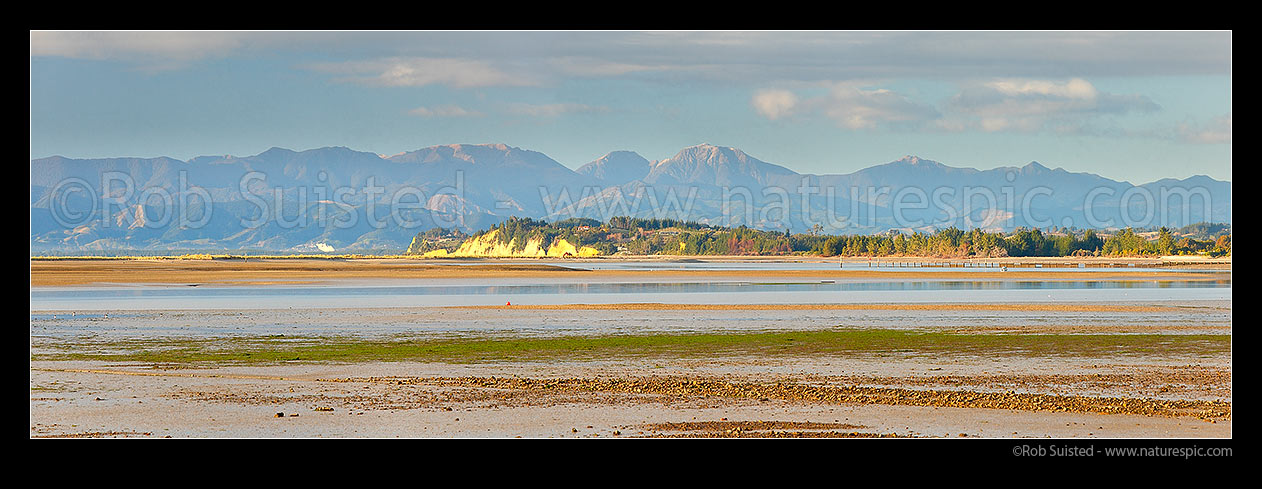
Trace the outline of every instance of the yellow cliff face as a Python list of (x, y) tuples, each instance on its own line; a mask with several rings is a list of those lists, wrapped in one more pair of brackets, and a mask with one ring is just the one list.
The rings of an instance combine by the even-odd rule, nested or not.
[[(449, 254), (445, 253), (431, 255), (437, 257), (443, 256), (462, 257), (519, 257), (523, 258), (566, 257), (588, 257), (600, 255), (597, 249), (590, 247), (577, 247), (563, 239), (556, 240), (545, 249), (539, 239), (529, 240), (521, 251), (514, 251), (515, 239), (506, 244), (500, 242), (495, 239), (499, 231), (494, 230), (480, 237), (467, 240), (455, 251)], [(425, 256), (430, 257), (428, 252)]]
[(421, 248), (423, 241), (419, 235), (414, 237), (407, 250), (406, 253), (410, 254), (418, 252)]
[(594, 248), (585, 246), (577, 248), (564, 239), (558, 239), (550, 246), (547, 252), (547, 256), (552, 257), (565, 257), (567, 254), (573, 257), (590, 257), (599, 255), (599, 252)]

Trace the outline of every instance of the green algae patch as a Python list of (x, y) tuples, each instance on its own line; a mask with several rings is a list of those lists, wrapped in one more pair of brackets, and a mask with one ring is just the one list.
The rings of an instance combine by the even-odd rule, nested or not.
[(1107, 334), (970, 334), (882, 329), (834, 329), (813, 331), (534, 337), (484, 336), (429, 338), (397, 336), (381, 338), (345, 337), (299, 337), (277, 336), (129, 341), (48, 345), (30, 357), (33, 361), (88, 360), (176, 365), (235, 364), (273, 364), (291, 362), (320, 362), (353, 363), (407, 361), (466, 363), (517, 361), (577, 361), (635, 357), (695, 359), (722, 356), (999, 355), (1032, 356), (1075, 356), (1210, 355), (1231, 353), (1231, 335)]

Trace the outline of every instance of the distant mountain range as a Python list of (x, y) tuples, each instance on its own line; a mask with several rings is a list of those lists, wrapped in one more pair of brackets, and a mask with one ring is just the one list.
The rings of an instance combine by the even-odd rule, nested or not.
[(753, 157), (737, 149), (704, 144), (685, 148), (671, 158), (652, 162), (631, 151), (615, 151), (574, 171), (539, 152), (498, 144), (453, 144), (386, 156), (336, 146), (297, 152), (276, 147), (254, 156), (204, 156), (185, 161), (168, 158), (68, 159), (60, 156), (31, 160), (31, 251), (192, 250), (345, 251), (402, 250), (416, 233), (436, 226), (474, 232), (513, 216), (552, 220), (581, 216), (604, 220), (617, 215), (693, 220), (708, 224), (849, 234), (891, 231), (929, 231), (950, 226), (1004, 231), (1022, 227), (1176, 227), (1203, 221), (1231, 223), (1231, 183), (1201, 176), (1133, 185), (1092, 174), (1050, 169), (1038, 163), (985, 170), (955, 167), (912, 156), (847, 174), (803, 174)]

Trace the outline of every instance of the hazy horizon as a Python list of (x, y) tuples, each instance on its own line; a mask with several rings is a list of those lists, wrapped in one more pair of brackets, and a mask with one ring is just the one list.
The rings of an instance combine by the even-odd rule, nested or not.
[[(187, 159), (175, 158), (164, 155), (152, 157), (134, 156), (114, 156), (77, 158), (63, 155), (52, 155), (34, 160), (60, 157), (75, 160), (100, 160), (133, 158), (142, 159), (172, 158), (186, 163), (197, 158), (230, 156), (236, 158), (247, 158), (257, 156), (273, 149), (281, 149), (299, 153), (324, 149), (342, 147), (354, 151), (375, 154), (383, 159), (403, 154), (409, 151), (392, 154), (388, 154), (341, 146), (327, 146), (301, 149), (273, 146), (258, 152), (249, 154), (219, 154), (211, 153), (198, 155)], [(907, 154), (887, 161), (874, 162), (869, 165), (844, 174), (865, 170), (877, 166), (909, 159), (916, 159), (935, 162), (949, 167), (985, 171), (1003, 168), (1019, 168), (1035, 163), (1054, 170), (1063, 168), (1048, 165), (1037, 159), (985, 168), (945, 161), (922, 155)], [(632, 149), (616, 149), (608, 152), (593, 160), (576, 164), (559, 161), (547, 154), (539, 152), (572, 170), (576, 171), (586, 164), (595, 162), (607, 155), (618, 152), (629, 152), (637, 154), (652, 163), (656, 163), (675, 157), (679, 151), (659, 158), (647, 157)], [(434, 145), (426, 148), (456, 145), (483, 146), (503, 145), (527, 151), (536, 151), (532, 149), (501, 142), (485, 142), (483, 143), (457, 143)], [(1169, 178), (1180, 180), (1198, 176), (1210, 176), (1203, 174), (1194, 174), (1183, 177), (1162, 177), (1154, 180), (1136, 181), (1123, 178), (1114, 180), (1121, 182), (1146, 183)], [(813, 173), (801, 172), (794, 168), (760, 158), (756, 155), (748, 155), (765, 162), (775, 164), (804, 175), (831, 175), (828, 173)], [(706, 143), (697, 143), (680, 149), (709, 145), (724, 148), (729, 148), (749, 154), (738, 147)], [(410, 151), (420, 151), (425, 148), (418, 148)], [(1088, 171), (1074, 173), (1096, 173)], [(1230, 182), (1230, 180), (1215, 179), (1222, 181)], [(844, 173), (830, 173), (837, 175)]]
[(810, 174), (845, 174), (912, 155), (953, 166), (983, 169), (1038, 163), (1132, 183), (1202, 175), (1231, 181), (1231, 31), (1144, 32), (1140, 31), (993, 32), (723, 31), (343, 32), (116, 31), (100, 32), (30, 31), (30, 160), (57, 155), (76, 159), (165, 156), (183, 161), (206, 155), (256, 155), (274, 146), (299, 151), (335, 146), (389, 155), (445, 144), (504, 144), (542, 153), (573, 170), (614, 150), (634, 151), (649, 160), (667, 159), (683, 148), (703, 143), (736, 148), (758, 159)]

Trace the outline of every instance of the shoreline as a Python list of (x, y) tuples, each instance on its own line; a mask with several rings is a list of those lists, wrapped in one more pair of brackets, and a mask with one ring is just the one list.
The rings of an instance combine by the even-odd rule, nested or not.
[(636, 270), (571, 268), (582, 265), (523, 263), (500, 261), (457, 265), (409, 260), (358, 259), (352, 260), (290, 259), (258, 260), (34, 260), (30, 262), (30, 287), (90, 285), (99, 283), (232, 284), (251, 285), (300, 281), (359, 279), (436, 279), (569, 277), (579, 280), (660, 277), (687, 278), (692, 277), (846, 279), (880, 278), (897, 279), (939, 279), (1144, 280), (1230, 280), (1231, 268), (1206, 273), (1185, 271), (1178, 268), (1156, 271), (1131, 271), (1124, 268), (1094, 271), (1087, 275), (1079, 269), (1059, 269), (1052, 267), (1042, 270), (983, 271), (960, 268), (921, 270), (871, 270), (860, 268), (846, 268), (811, 270), (712, 269), (670, 269)]
[(706, 311), (712, 310), (735, 311), (814, 310), (862, 311), (866, 310), (895, 311), (1032, 311), (1055, 312), (1169, 312), (1186, 310), (1186, 306), (1110, 304), (1088, 304), (1080, 303), (1070, 304), (1048, 303), (856, 303), (834, 304), (687, 304), (665, 303), (596, 303), (592, 304), (548, 304), (443, 306), (449, 309), (506, 310), (655, 310)]
[(625, 261), (664, 262), (723, 262), (746, 263), (769, 262), (846, 263), (884, 262), (923, 263), (1083, 263), (1097, 265), (1126, 264), (1160, 266), (1168, 263), (1183, 264), (1230, 265), (1232, 256), (1210, 257), (1197, 255), (1086, 257), (1065, 256), (1061, 257), (954, 257), (903, 255), (875, 256), (770, 255), (611, 255), (566, 258), (548, 257), (424, 257), (420, 255), (371, 255), (349, 254), (342, 255), (280, 254), (242, 255), (182, 254), (178, 255), (130, 255), (108, 256), (82, 255), (39, 255), (30, 257), (31, 261), (232, 261), (267, 260), (397, 260), (413, 262), (451, 263), (460, 262), (525, 262), (554, 261), (577, 262)]

